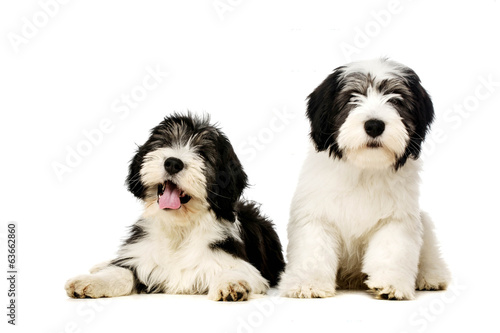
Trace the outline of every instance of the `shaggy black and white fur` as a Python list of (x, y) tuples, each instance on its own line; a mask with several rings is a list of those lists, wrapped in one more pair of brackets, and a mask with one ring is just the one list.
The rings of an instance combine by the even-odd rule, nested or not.
[(246, 300), (250, 293), (265, 293), (269, 287), (277, 284), (278, 278), (284, 267), (281, 244), (271, 222), (260, 214), (257, 206), (253, 203), (239, 200), (247, 183), (247, 177), (227, 137), (206, 118), (175, 114), (166, 118), (152, 130), (150, 138), (138, 150), (131, 162), (127, 179), (128, 189), (144, 203), (144, 214), (132, 227), (130, 235), (121, 247), (117, 259), (95, 266), (89, 275), (81, 275), (69, 280), (66, 285), (67, 296), (78, 298), (90, 298), (121, 296), (136, 293), (208, 294), (211, 300), (236, 301)]
[(434, 117), (433, 105), (418, 76), (412, 69), (386, 58), (352, 63), (338, 68), (321, 83), (309, 96), (307, 113), (311, 126), (311, 148), (302, 170), (292, 204), (288, 232), (288, 263), (280, 283), (280, 288), (284, 296), (305, 298), (334, 296), (336, 288), (356, 288), (367, 286), (379, 297), (393, 299), (413, 299), (416, 290), (445, 289), (450, 279), (449, 271), (440, 256), (432, 222), (427, 214), (421, 211), (419, 204), (419, 155), (423, 141)]

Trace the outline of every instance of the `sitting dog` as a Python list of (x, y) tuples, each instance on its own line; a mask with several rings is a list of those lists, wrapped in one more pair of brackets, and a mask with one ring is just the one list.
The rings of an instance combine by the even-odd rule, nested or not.
[(422, 86), (416, 73), (408, 67), (387, 59), (356, 62), (335, 69), (308, 97), (307, 117), (310, 121), (312, 148), (303, 166), (291, 207), (291, 213), (288, 229), (287, 267), (281, 278), (280, 287), (283, 296), (305, 298), (334, 296), (336, 288), (369, 288), (378, 298), (403, 300), (415, 298), (415, 289), (424, 290), (444, 289), (449, 282), (450, 274), (440, 255), (431, 220), (419, 207), (419, 172), (421, 164), (418, 159), (422, 143), (434, 117), (433, 105), (429, 96)]
[(76, 298), (92, 298), (121, 296), (137, 293), (207, 294), (210, 299), (218, 301), (246, 301), (251, 293), (265, 293), (269, 286), (275, 286), (284, 267), (281, 244), (271, 222), (260, 214), (256, 204), (239, 200), (242, 192), (247, 185), (247, 177), (227, 137), (206, 118), (175, 114), (166, 118), (153, 129), (147, 142), (138, 149), (130, 164), (127, 180), (128, 189), (144, 203), (144, 211), (140, 219), (133, 225), (129, 236), (119, 250), (117, 258), (91, 269), (91, 274), (78, 276), (69, 280), (65, 287), (68, 296)]

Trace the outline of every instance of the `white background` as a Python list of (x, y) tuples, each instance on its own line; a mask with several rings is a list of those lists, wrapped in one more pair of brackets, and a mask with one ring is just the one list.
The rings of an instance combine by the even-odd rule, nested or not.
[[(17, 221), (19, 238), (18, 325), (14, 328), (6, 324), (7, 288), (5, 277), (0, 285), (1, 326), (20, 332), (194, 331), (199, 332), (377, 331), (392, 332), (498, 331), (498, 325), (499, 182), (498, 135), (500, 88), (499, 48), (500, 8), (498, 1), (450, 2), (412, 1), (267, 1), (259, 0), (185, 1), (71, 1), (50, 7), (51, 17), (40, 6), (50, 0), (3, 2), (0, 6), (0, 113), (0, 177), (1, 265), (6, 272), (6, 222)], [(426, 166), (422, 175), (422, 207), (433, 215), (445, 257), (455, 277), (451, 290), (444, 292), (419, 292), (415, 301), (401, 302), (377, 301), (364, 292), (340, 292), (337, 297), (321, 300), (298, 300), (269, 297), (240, 304), (225, 304), (208, 301), (205, 296), (146, 295), (100, 300), (68, 300), (63, 287), (66, 280), (113, 256), (127, 229), (141, 213), (141, 205), (124, 187), (128, 163), (137, 146), (146, 140), (149, 130), (170, 113), (177, 111), (207, 112), (220, 125), (234, 144), (252, 183), (245, 197), (261, 202), (263, 211), (273, 219), (285, 247), (289, 205), (308, 144), (308, 123), (304, 116), (306, 96), (336, 67), (350, 61), (386, 55), (415, 69), (433, 98), (437, 117), (424, 154)], [(169, 74), (133, 108), (123, 108), (121, 97), (139, 91), (149, 67)], [(69, 150), (85, 147), (88, 152), (59, 178), (53, 168), (56, 163), (66, 164)], [(94, 132), (104, 120), (112, 127), (89, 147), (84, 132)], [(276, 114), (288, 114), (287, 121), (276, 122)], [(483, 85), (488, 79), (496, 84)]]

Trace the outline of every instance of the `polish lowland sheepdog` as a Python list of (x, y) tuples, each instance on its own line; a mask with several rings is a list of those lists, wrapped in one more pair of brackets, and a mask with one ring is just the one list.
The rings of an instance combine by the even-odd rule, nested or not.
[(257, 206), (253, 203), (239, 200), (242, 192), (247, 185), (247, 177), (227, 137), (217, 128), (209, 124), (208, 119), (202, 119), (189, 115), (176, 114), (166, 118), (152, 130), (150, 138), (137, 151), (130, 164), (127, 181), (128, 189), (144, 203), (144, 212), (138, 221), (132, 226), (130, 234), (119, 250), (117, 258), (109, 262), (95, 266), (88, 275), (81, 275), (69, 280), (65, 286), (68, 296), (76, 298), (91, 298), (120, 296), (138, 293), (207, 294), (211, 300), (240, 301), (248, 299), (250, 293), (265, 293), (269, 287), (277, 284), (278, 278), (284, 267), (281, 245), (271, 222), (261, 215)]
[(288, 232), (287, 267), (281, 278), (280, 289), (284, 296), (304, 298), (334, 296), (336, 288), (369, 288), (379, 299), (414, 299), (415, 290), (434, 290), (446, 288), (450, 278), (449, 271), (441, 258), (431, 220), (419, 207), (419, 155), (424, 138), (434, 117), (433, 105), (429, 96), (422, 86), (416, 73), (408, 67), (386, 59), (357, 62), (337, 68), (308, 97), (307, 117), (310, 121), (312, 147), (302, 169), (292, 204)]

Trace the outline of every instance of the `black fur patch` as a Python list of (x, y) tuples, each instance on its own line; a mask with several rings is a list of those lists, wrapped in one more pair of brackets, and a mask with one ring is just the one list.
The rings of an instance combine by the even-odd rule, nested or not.
[(139, 224), (140, 220), (138, 222), (130, 227), (130, 232), (128, 238), (124, 241), (123, 245), (132, 244), (137, 242), (143, 239), (147, 234), (144, 230)]
[(419, 157), (422, 145), (428, 131), (434, 119), (434, 111), (433, 104), (429, 95), (420, 83), (420, 79), (413, 70), (406, 68), (405, 75), (406, 82), (411, 94), (406, 95), (403, 99), (404, 103), (399, 107), (396, 108), (399, 112), (408, 131), (410, 137), (410, 141), (403, 156), (396, 162), (395, 168), (397, 169), (404, 165), (408, 157), (416, 159)]
[(284, 269), (285, 265), (280, 241), (271, 221), (260, 214), (258, 207), (254, 202), (239, 202), (236, 207), (237, 214), (241, 227), (241, 236), (243, 243), (229, 237), (220, 242), (214, 243), (209, 246), (213, 250), (222, 250), (250, 263), (259, 270), (262, 276), (268, 280), (271, 286), (277, 285), (281, 273)]
[(247, 176), (227, 137), (223, 134), (219, 132), (215, 141), (215, 151), (212, 157), (213, 163), (210, 169), (213, 172), (207, 172), (207, 181), (209, 185), (208, 195), (207, 199), (212, 209), (218, 218), (222, 218), (231, 222), (235, 222), (235, 205), (244, 190), (247, 186)]
[(310, 136), (316, 147), (317, 151), (324, 151), (328, 149), (330, 154), (335, 157), (342, 158), (342, 151), (338, 148), (337, 139), (339, 129), (346, 119), (352, 106), (348, 104), (351, 97), (350, 93), (340, 94), (346, 83), (341, 80), (345, 67), (337, 67), (308, 97), (307, 117), (310, 119), (311, 129)]
[(210, 244), (209, 248), (212, 250), (221, 250), (226, 252), (238, 258), (248, 261), (244, 244), (237, 240), (229, 236), (223, 240)]

